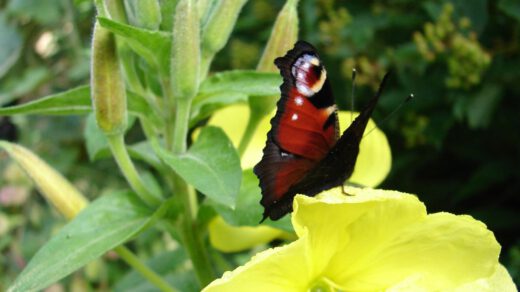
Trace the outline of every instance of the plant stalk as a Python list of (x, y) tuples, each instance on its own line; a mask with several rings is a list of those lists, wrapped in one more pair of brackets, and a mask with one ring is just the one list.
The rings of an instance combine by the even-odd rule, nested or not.
[(143, 182), (130, 158), (125, 146), (123, 134), (119, 134), (117, 135), (112, 135), (107, 137), (111, 151), (121, 171), (132, 188), (143, 201), (148, 205), (152, 207), (158, 206), (161, 202), (159, 198), (150, 192)]
[(179, 292), (175, 288), (171, 287), (163, 278), (158, 275), (152, 270), (140, 261), (140, 259), (135, 255), (127, 248), (123, 246), (119, 246), (114, 249), (119, 256), (127, 263), (138, 272), (151, 283), (162, 291), (167, 292)]

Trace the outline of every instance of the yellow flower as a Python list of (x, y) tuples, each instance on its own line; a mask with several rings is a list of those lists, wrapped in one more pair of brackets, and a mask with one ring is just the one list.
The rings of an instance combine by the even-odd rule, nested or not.
[(500, 248), (493, 235), (484, 224), (466, 215), (458, 216), (447, 213), (427, 214), (425, 207), (415, 196), (393, 191), (349, 188), (348, 192), (355, 196), (344, 196), (339, 188), (327, 191), (315, 198), (298, 195), (295, 199), (292, 222), (299, 239), (287, 245), (261, 252), (244, 265), (214, 281), (202, 291), (208, 292), (223, 291), (384, 291), (489, 291), (500, 286), (505, 291), (516, 291), (512, 280), (498, 263)]
[[(390, 170), (391, 164), (391, 154), (388, 142), (383, 132), (377, 128), (374, 122), (370, 120), (366, 131), (375, 130), (363, 139), (360, 145), (360, 151), (354, 173), (349, 181), (368, 186), (376, 186), (382, 182)], [(280, 237), (282, 232), (278, 229), (267, 226), (257, 227), (232, 226), (218, 217), (209, 225), (210, 241), (215, 248), (224, 252), (235, 252), (245, 250), (260, 244), (266, 243)], [(218, 111), (210, 119), (209, 124), (222, 127), (233, 143), (237, 147), (244, 132), (249, 114), (249, 107), (244, 104), (237, 104)], [(274, 110), (271, 115), (264, 117), (250, 143), (241, 160), (242, 169), (252, 168), (261, 159), (266, 140), (267, 133), (271, 127), (270, 121), (276, 112)], [(351, 117), (350, 112), (340, 111), (339, 116), (341, 132), (350, 125)]]

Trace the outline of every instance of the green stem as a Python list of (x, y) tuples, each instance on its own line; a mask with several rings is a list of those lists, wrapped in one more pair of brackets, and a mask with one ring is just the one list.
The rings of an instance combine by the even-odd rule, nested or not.
[(180, 98), (176, 100), (175, 119), (172, 150), (174, 154), (180, 154), (185, 152), (187, 148), (187, 137), (190, 111), (191, 107), (191, 99)]
[(115, 248), (116, 253), (126, 262), (134, 269), (138, 272), (151, 283), (162, 291), (175, 292), (179, 291), (169, 285), (163, 278), (158, 275), (152, 270), (140, 261), (138, 257), (131, 252), (130, 250), (123, 246), (118, 246), (120, 247)]
[(123, 134), (119, 135), (107, 136), (110, 148), (115, 159), (120, 169), (128, 182), (132, 188), (143, 201), (150, 206), (158, 206), (161, 202), (159, 198), (151, 193), (148, 189), (143, 182), (136, 169), (132, 161), (129, 156), (125, 146)]
[(174, 130), (175, 132), (174, 123), (174, 117), (175, 109), (174, 98), (169, 77), (168, 77), (161, 73), (160, 81), (163, 94), (163, 100), (165, 107), (163, 111), (163, 114), (165, 118), (165, 122), (164, 137), (167, 150), (172, 150), (174, 138)]
[[(180, 233), (185, 247), (191, 259), (197, 277), (202, 287), (210, 283), (214, 278), (214, 272), (205, 246), (201, 238), (200, 227), (197, 223), (196, 216), (198, 208), (197, 203), (196, 194), (192, 188), (186, 184), (184, 180), (174, 173), (172, 177), (174, 180), (175, 192), (182, 201), (183, 207), (183, 217), (181, 218)], [(176, 103), (175, 120), (173, 136), (172, 152), (177, 155), (186, 152), (187, 148), (187, 137), (191, 104), (192, 98), (176, 98)]]
[(207, 76), (209, 73), (210, 66), (212, 62), (214, 57), (214, 53), (209, 53), (203, 49), (201, 57), (200, 74), (200, 80), (205, 80)]
[(246, 129), (242, 137), (238, 147), (238, 152), (240, 156), (241, 157), (242, 157), (246, 150), (263, 117), (262, 115), (258, 114), (252, 109), (250, 107), (250, 113)]
[(183, 189), (177, 194), (181, 195), (182, 201), (183, 203), (184, 215), (181, 219), (181, 224), (179, 229), (183, 244), (192, 261), (195, 272), (201, 287), (204, 287), (214, 279), (214, 274), (210, 260), (207, 251), (200, 235), (200, 227), (195, 219), (196, 213), (196, 201), (192, 200), (195, 198), (193, 190), (181, 180), (178, 180), (177, 185), (179, 190)]

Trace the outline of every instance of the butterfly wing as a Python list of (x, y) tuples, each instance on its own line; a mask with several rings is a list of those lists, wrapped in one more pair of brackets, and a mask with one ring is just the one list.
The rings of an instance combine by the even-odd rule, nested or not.
[(337, 112), (330, 85), (327, 79), (325, 70), (313, 46), (305, 42), (299, 41), (285, 56), (274, 60), (284, 80), (281, 86), (281, 98), (278, 102), (276, 115), (271, 121), (272, 128), (267, 136), (267, 141), (262, 160), (255, 166), (254, 171), (259, 178), (262, 195), (261, 203), (265, 208), (264, 217), (279, 218), (288, 212), (293, 195), (288, 194), (288, 190), (300, 181), (327, 155), (338, 139), (338, 123)]

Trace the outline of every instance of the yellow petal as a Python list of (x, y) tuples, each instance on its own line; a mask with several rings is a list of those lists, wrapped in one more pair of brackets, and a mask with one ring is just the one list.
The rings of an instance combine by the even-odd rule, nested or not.
[[(497, 291), (504, 292), (516, 292), (517, 290), (511, 277), (503, 266), (497, 263), (495, 271), (490, 277), (480, 279), (466, 283), (452, 290), (455, 292), (493, 292)], [(410, 276), (402, 282), (397, 284), (385, 290), (389, 292), (411, 292), (432, 291), (432, 288), (428, 285), (424, 283), (424, 277), (417, 275)]]
[(490, 277), (486, 278), (482, 278), (472, 282), (463, 285), (454, 290), (457, 292), (492, 292), (496, 291), (509, 292), (516, 292), (517, 289), (511, 277), (505, 267), (500, 264), (499, 263), (496, 267), (495, 271)]
[(414, 283), (432, 290), (452, 289), (464, 283), (492, 275), (497, 260), (500, 248), (493, 235), (484, 224), (467, 216), (457, 216), (447, 213), (439, 213), (426, 216), (425, 208), (414, 196), (390, 191), (348, 188), (347, 192), (356, 196), (346, 196), (335, 190), (323, 193), (317, 198), (297, 196), (295, 200), (295, 212), (293, 216), (293, 224), (297, 233), (308, 236), (313, 264), (316, 268), (324, 270), (323, 275), (344, 290), (379, 290), (391, 287), (406, 280), (414, 279)]
[[(412, 275), (418, 275), (420, 285), (434, 291), (452, 289), (466, 282), (491, 275), (498, 260), (500, 248), (493, 235), (481, 222), (475, 220), (468, 216), (458, 216), (447, 213), (438, 213), (429, 216), (396, 232), (393, 238), (388, 238), (379, 242), (379, 246), (369, 255), (356, 263), (356, 267), (347, 273), (336, 270), (332, 278), (335, 283), (340, 284), (345, 290), (368, 289), (382, 289), (393, 285)], [(339, 258), (349, 255), (340, 253), (335, 256)], [(368, 233), (364, 240), (370, 237)]]
[[(211, 118), (208, 123), (212, 125), (221, 127), (229, 137), (235, 147), (238, 147), (246, 127), (249, 115), (249, 109), (247, 105), (243, 104), (236, 104), (217, 111)], [(261, 159), (267, 138), (267, 133), (271, 127), (270, 124), (271, 116), (267, 116), (262, 119), (247, 149), (242, 157), (241, 162), (242, 169), (248, 169), (254, 167)]]
[[(370, 131), (372, 132), (363, 138), (360, 144), (360, 150), (354, 171), (348, 181), (362, 185), (372, 187), (379, 185), (387, 176), (391, 168), (392, 159), (390, 147), (386, 136), (377, 126), (372, 119), (370, 119), (366, 128), (365, 133), (366, 134)], [(344, 111), (340, 111), (339, 114), (341, 133), (350, 125), (351, 117), (351, 112)], [(353, 116), (357, 116), (356, 112)]]
[(256, 255), (247, 263), (231, 272), (226, 272), (221, 278), (214, 281), (202, 290), (203, 292), (232, 291), (240, 291), (257, 292), (273, 291), (296, 292), (307, 291), (307, 287), (315, 276), (310, 274), (307, 268), (307, 264), (304, 250), (305, 246), (303, 240), (297, 240), (287, 245), (271, 249), (261, 252)]
[(212, 246), (223, 252), (236, 252), (246, 250), (261, 244), (264, 244), (269, 242), (276, 238), (280, 237), (283, 233), (281, 230), (264, 225), (256, 227), (246, 226), (233, 226), (225, 222), (222, 217), (218, 216), (209, 223), (209, 236)]
[[(330, 279), (337, 278), (337, 274), (354, 272), (357, 267), (357, 263), (380, 247), (378, 243), (392, 237), (394, 233), (419, 220), (423, 219), (426, 215), (425, 207), (415, 196), (392, 191), (353, 188), (349, 187), (345, 190), (353, 196), (347, 196), (341, 192), (341, 188), (337, 188), (324, 192), (316, 198), (298, 195), (295, 197), (292, 221), (296, 232), (300, 237), (308, 235), (310, 256), (315, 270), (322, 272), (326, 270)], [(341, 254), (341, 258), (333, 259)]]

